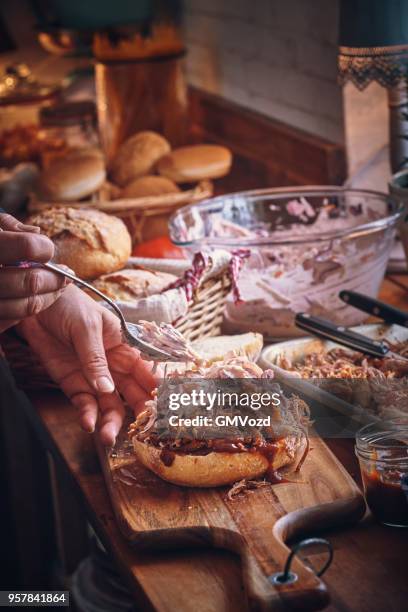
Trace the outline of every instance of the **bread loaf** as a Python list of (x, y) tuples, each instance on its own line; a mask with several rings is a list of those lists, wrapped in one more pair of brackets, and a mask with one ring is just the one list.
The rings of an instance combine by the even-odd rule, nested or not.
[(76, 201), (88, 196), (93, 193), (102, 186), (106, 178), (104, 162), (101, 152), (96, 149), (81, 149), (70, 152), (62, 157), (55, 158), (42, 173), (40, 177), (39, 186), (39, 194), (41, 199), (51, 202), (68, 201)]
[(170, 146), (167, 140), (158, 133), (151, 131), (144, 131), (136, 134), (131, 137), (122, 144), (116, 156), (113, 161), (111, 169), (111, 175), (113, 182), (123, 187), (135, 179), (152, 173), (155, 165), (161, 157), (170, 151)]
[(227, 148), (216, 145), (193, 145), (175, 149), (160, 159), (157, 165), (157, 169), (160, 175), (164, 176), (177, 183), (188, 183), (208, 179), (213, 179), (221, 177), (225, 175), (229, 172), (232, 161), (232, 157), (231, 153)]
[(66, 265), (75, 271), (78, 276), (84, 279), (93, 279), (103, 274), (117, 270), (123, 267), (131, 253), (131, 238), (125, 225), (120, 219), (96, 210), (67, 207), (51, 208), (30, 217), (28, 222), (41, 228), (42, 233), (46, 234), (55, 243), (55, 261)]

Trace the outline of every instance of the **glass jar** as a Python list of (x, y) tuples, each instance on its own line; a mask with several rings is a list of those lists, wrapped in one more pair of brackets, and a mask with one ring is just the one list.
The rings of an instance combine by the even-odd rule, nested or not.
[(408, 527), (408, 498), (405, 494), (403, 484), (408, 474), (408, 420), (399, 420), (380, 423), (373, 423), (365, 426), (357, 433), (355, 451), (359, 461), (366, 501), (375, 518), (385, 525), (396, 527)]
[(185, 143), (188, 129), (188, 107), (187, 88), (183, 67), (184, 46), (180, 29), (177, 23), (171, 20), (153, 21), (146, 27), (143, 22), (133, 23), (126, 26), (116, 26), (112, 29), (96, 32), (94, 38), (93, 51), (96, 59), (95, 70), (98, 122), (102, 147), (108, 164), (113, 160), (120, 145), (128, 138), (139, 131), (150, 130), (160, 132), (173, 146), (179, 146)]
[(38, 123), (38, 115), (41, 108), (50, 104), (57, 98), (60, 92), (60, 87), (55, 84), (47, 84), (37, 81), (27, 65), (23, 63), (7, 66), (0, 78), (0, 131), (5, 129), (9, 130), (14, 127)]
[(63, 142), (58, 141), (46, 141), (38, 125), (40, 111), (57, 100), (61, 91), (59, 85), (42, 83), (38, 81), (25, 64), (17, 64), (5, 67), (4, 73), (0, 75), (0, 166), (12, 167), (22, 162), (35, 162), (41, 164), (43, 152), (47, 150), (61, 150)]
[(76, 101), (70, 101), (60, 102), (51, 106), (45, 107), (40, 111), (40, 126), (50, 138), (62, 138), (68, 147), (77, 148), (98, 147), (99, 143), (96, 120), (96, 108), (95, 103), (91, 100), (80, 100)]

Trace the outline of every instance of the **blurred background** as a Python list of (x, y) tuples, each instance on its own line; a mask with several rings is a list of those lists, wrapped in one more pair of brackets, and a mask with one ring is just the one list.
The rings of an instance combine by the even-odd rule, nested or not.
[[(387, 90), (375, 81), (361, 92), (350, 82), (344, 87), (339, 86), (337, 69), (340, 2), (336, 0), (307, 2), (292, 0), (285, 2), (261, 0), (247, 1), (185, 0), (182, 6), (175, 4), (172, 10), (181, 18), (183, 43), (187, 50), (184, 65), (188, 84), (317, 137), (339, 145), (347, 158), (347, 175), (353, 183), (383, 188), (390, 173), (387, 160), (388, 124)], [(38, 79), (57, 81), (66, 75), (70, 68), (77, 69), (90, 63), (86, 58), (56, 57), (47, 53), (39, 43), (38, 24), (51, 16), (44, 8), (47, 3), (4, 0), (2, 4), (2, 26), (7, 35), (1, 37), (3, 48), (0, 58), (2, 68), (11, 63), (30, 60), (29, 64)], [(109, 15), (103, 15), (103, 11), (93, 11), (90, 2), (88, 14), (78, 17), (72, 7), (68, 10), (63, 3), (55, 2), (54, 12), (70, 26), (75, 25), (84, 30), (84, 20), (88, 19), (88, 27), (105, 26)], [(45, 33), (40, 36), (48, 50), (58, 50), (47, 37)], [(126, 2), (122, 11), (115, 11), (116, 20), (126, 22)], [(82, 80), (80, 93), (71, 90), (70, 97), (85, 97), (85, 84)], [(149, 3), (130, 3), (143, 11)], [(94, 21), (97, 13), (100, 21)]]

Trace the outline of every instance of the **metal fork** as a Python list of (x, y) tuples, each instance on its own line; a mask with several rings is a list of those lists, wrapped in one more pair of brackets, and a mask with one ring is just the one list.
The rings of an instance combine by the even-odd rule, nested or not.
[(87, 282), (68, 272), (62, 269), (58, 266), (49, 262), (40, 265), (72, 280), (80, 286), (85, 287), (97, 295), (107, 303), (109, 304), (119, 318), (123, 337), (129, 345), (138, 349), (145, 355), (155, 361), (179, 361), (174, 356), (146, 342), (140, 338), (142, 329), (140, 325), (126, 321), (122, 312), (115, 302), (103, 293)]

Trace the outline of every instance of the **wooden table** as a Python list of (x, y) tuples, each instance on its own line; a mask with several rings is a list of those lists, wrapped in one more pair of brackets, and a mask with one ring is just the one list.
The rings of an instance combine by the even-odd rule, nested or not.
[[(57, 468), (70, 475), (90, 521), (104, 544), (114, 557), (133, 591), (139, 609), (179, 612), (221, 612), (246, 610), (241, 581), (239, 559), (231, 553), (217, 550), (184, 550), (151, 554), (136, 554), (128, 545), (117, 528), (91, 437), (80, 430), (74, 409), (60, 392), (31, 392), (29, 396), (35, 410), (30, 411), (30, 418), (42, 442), (56, 460)], [(407, 608), (408, 590), (408, 531), (383, 527), (368, 516), (358, 525), (348, 530), (325, 533), (335, 548), (334, 561), (324, 578), (330, 593), (332, 602), (326, 610), (337, 611), (374, 612), (378, 611), (401, 612)], [(380, 297), (395, 305), (408, 307), (408, 277), (394, 275), (384, 282)], [(359, 472), (351, 440), (332, 440), (329, 445), (355, 479), (359, 481)]]

